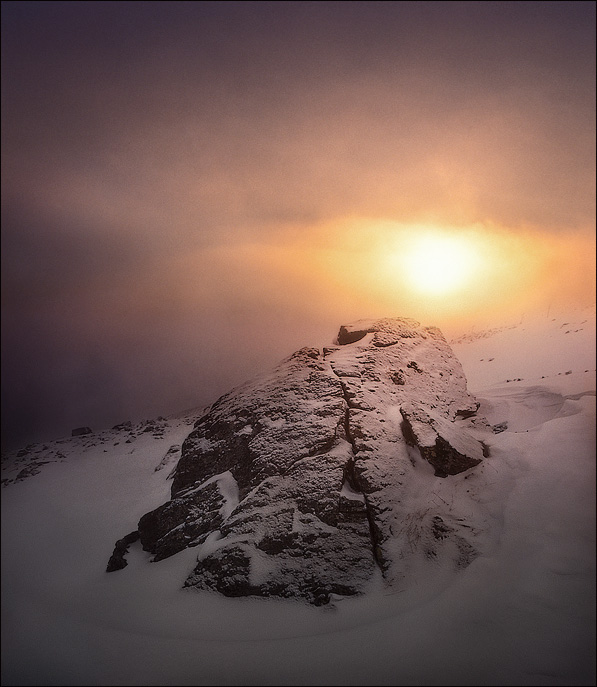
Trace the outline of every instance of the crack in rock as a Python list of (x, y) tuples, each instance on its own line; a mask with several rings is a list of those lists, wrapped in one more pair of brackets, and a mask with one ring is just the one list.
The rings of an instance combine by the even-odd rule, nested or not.
[[(374, 560), (382, 572), (384, 571), (383, 560), (377, 539), (375, 523), (371, 508), (366, 495), (359, 483), (358, 477), (354, 474), (355, 457), (358, 452), (352, 433), (350, 423), (350, 407), (364, 409), (358, 403), (355, 403), (355, 394), (351, 394), (347, 386), (341, 382), (343, 395), (346, 402), (346, 407), (344, 423), (345, 434), (352, 448), (352, 455), (345, 465), (345, 479), (356, 493), (362, 494), (365, 507), (365, 514), (369, 527), (371, 542), (371, 547)], [(365, 409), (370, 410), (374, 410), (369, 405)]]

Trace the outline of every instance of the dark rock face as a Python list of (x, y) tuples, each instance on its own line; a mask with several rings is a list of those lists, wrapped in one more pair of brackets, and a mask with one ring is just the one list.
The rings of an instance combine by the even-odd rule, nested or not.
[(181, 495), (143, 516), (138, 525), (138, 532), (143, 549), (154, 553), (154, 561), (162, 560), (186, 548), (191, 541), (220, 527), (224, 520), (218, 512), (224, 503), (216, 482), (211, 482), (185, 496)]
[(433, 417), (420, 408), (416, 408), (409, 404), (399, 408), (405, 422), (403, 429), (404, 437), (410, 445), (418, 446), (422, 456), (434, 467), (436, 476), (443, 477), (458, 474), (479, 464), (483, 457), (483, 445), (472, 436), (462, 432), (454, 424), (441, 417)]
[[(446, 512), (428, 500), (439, 479), (471, 469), (483, 459), (483, 446), (478, 437), (477, 402), (468, 394), (462, 369), (439, 330), (421, 326), (413, 320), (399, 318), (359, 322), (341, 327), (336, 345), (324, 349), (302, 348), (271, 372), (222, 396), (197, 423), (183, 444), (172, 484), (171, 500), (141, 518), (137, 530), (143, 547), (158, 561), (191, 546), (199, 547), (197, 564), (184, 586), (218, 591), (228, 596), (262, 596), (299, 597), (317, 605), (329, 602), (331, 595), (352, 595), (364, 592), (381, 575), (388, 585), (404, 578), (412, 567), (409, 559), (447, 557), (455, 569), (469, 563), (477, 553), (470, 530), (455, 507)], [(435, 469), (435, 476), (422, 467), (426, 461)], [(117, 556), (111, 569), (123, 567)]]
[(112, 555), (109, 560), (106, 570), (107, 572), (111, 572), (122, 569), (128, 565), (125, 557), (128, 552), (129, 546), (140, 538), (138, 531), (134, 531), (117, 541)]

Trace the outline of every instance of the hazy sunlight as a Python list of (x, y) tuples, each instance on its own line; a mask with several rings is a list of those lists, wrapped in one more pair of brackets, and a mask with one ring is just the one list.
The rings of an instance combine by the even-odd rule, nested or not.
[(415, 240), (410, 250), (404, 257), (404, 267), (412, 286), (419, 290), (436, 294), (452, 292), (469, 282), (476, 270), (479, 257), (472, 243), (465, 238), (452, 237), (448, 235), (428, 234)]
[(426, 229), (415, 233), (401, 245), (397, 252), (387, 258), (391, 270), (396, 271), (413, 290), (430, 295), (450, 295), (462, 288), (470, 286), (479, 272), (483, 258), (477, 241), (469, 235), (458, 235), (436, 229)]

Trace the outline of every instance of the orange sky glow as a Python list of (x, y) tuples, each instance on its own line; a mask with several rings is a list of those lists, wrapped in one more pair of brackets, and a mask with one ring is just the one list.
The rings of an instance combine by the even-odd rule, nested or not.
[(518, 321), (527, 314), (587, 305), (595, 302), (595, 44), (593, 3), (379, 3), (375, 2), (263, 3), (7, 3), (3, 3), (2, 220), (3, 430), (27, 426), (54, 406), (56, 424), (121, 421), (120, 414), (145, 416), (206, 402), (301, 346), (331, 338), (341, 323), (361, 318), (403, 316), (441, 327), (447, 335)]
[[(470, 325), (485, 326), (518, 321), (524, 313), (533, 314), (592, 303), (595, 286), (595, 240), (590, 234), (548, 235), (533, 230), (515, 232), (493, 226), (445, 227), (434, 225), (405, 225), (389, 220), (351, 218), (293, 230), (294, 240), (244, 243), (199, 251), (175, 262), (172, 269), (177, 276), (188, 275), (189, 285), (181, 290), (192, 300), (219, 300), (222, 296), (218, 275), (227, 270), (226, 291), (230, 301), (253, 299), (265, 308), (275, 306), (294, 311), (303, 308), (324, 314), (334, 309), (348, 317), (358, 312), (373, 316), (407, 316), (438, 324), (454, 335)], [(171, 294), (173, 299), (186, 297), (181, 292)]]

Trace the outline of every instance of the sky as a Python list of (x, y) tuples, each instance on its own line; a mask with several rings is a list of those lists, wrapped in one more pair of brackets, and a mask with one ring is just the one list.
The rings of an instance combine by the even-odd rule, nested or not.
[(455, 336), (468, 328), (519, 320), (527, 314), (585, 305), (595, 301), (595, 5), (588, 2), (2, 2), (2, 442), (7, 446), (68, 435), (75, 426), (108, 427), (125, 420), (155, 417), (206, 404), (302, 346), (331, 342), (340, 324), (367, 317), (408, 316)]

